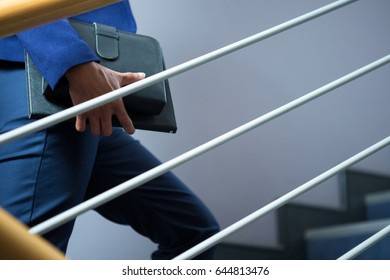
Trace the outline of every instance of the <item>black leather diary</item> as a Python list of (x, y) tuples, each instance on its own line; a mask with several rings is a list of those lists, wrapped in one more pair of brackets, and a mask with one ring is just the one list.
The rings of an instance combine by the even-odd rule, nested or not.
[[(102, 65), (118, 72), (143, 72), (150, 76), (165, 70), (164, 60), (161, 48), (157, 40), (151, 37), (117, 30), (113, 27), (96, 23), (91, 24), (72, 20), (70, 22), (79, 35), (99, 57)], [(171, 94), (168, 80), (164, 80), (123, 98), (126, 109), (136, 128), (154, 131), (175, 133), (177, 128)], [(25, 57), (29, 118), (41, 118), (72, 106), (66, 79), (62, 79), (54, 89), (49, 86), (27, 52)], [(113, 120), (113, 125), (119, 125), (117, 121)]]

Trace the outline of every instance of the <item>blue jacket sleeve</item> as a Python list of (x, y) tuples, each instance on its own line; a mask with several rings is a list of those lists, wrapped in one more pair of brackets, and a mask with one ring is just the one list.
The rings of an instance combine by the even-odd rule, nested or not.
[[(76, 65), (92, 61), (99, 61), (93, 51), (79, 37), (67, 20), (62, 20), (57, 22), (28, 30), (26, 31), (0, 40), (0, 59), (20, 62), (24, 62), (23, 51), (27, 51), (51, 87), (55, 86), (68, 69)], [(136, 23), (128, 0), (123, 0), (119, 2), (75, 17), (73, 18), (87, 22), (97, 22), (114, 26), (122, 30), (130, 32), (136, 32)]]
[(92, 61), (100, 61), (94, 53), (84, 41), (80, 39), (78, 35), (67, 20), (62, 20), (57, 22), (23, 32), (18, 34), (17, 37), (22, 43), (24, 47), (29, 54), (36, 65), (48, 82), (51, 87), (53, 88), (63, 76), (67, 70), (76, 65)]

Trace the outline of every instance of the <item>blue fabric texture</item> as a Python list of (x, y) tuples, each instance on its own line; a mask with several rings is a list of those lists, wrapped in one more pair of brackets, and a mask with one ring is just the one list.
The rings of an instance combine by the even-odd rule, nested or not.
[[(111, 136), (105, 137), (93, 136), (88, 129), (82, 133), (77, 132), (72, 123), (61, 123), (50, 128), (0, 146), (0, 205), (25, 224), (31, 227), (51, 217), (140, 174), (160, 164), (159, 160), (155, 157), (139, 142), (119, 128), (115, 128)], [(96, 211), (111, 221), (132, 227), (139, 233), (151, 239), (158, 247), (151, 257), (155, 259), (170, 259), (219, 231), (217, 222), (205, 204), (172, 173), (167, 173), (100, 207)], [(32, 122), (28, 117), (24, 64), (5, 63), (5, 61), (23, 61), (23, 49), (26, 48), (52, 87), (69, 67), (85, 62), (97, 60), (92, 52), (77, 36), (67, 21), (63, 20), (58, 22), (30, 30), (5, 39), (0, 40), (0, 111), (0, 134)], [(119, 29), (136, 32), (136, 25), (127, 0), (114, 5), (76, 17), (77, 19), (89, 22), (95, 21), (116, 26)], [(72, 221), (44, 235), (54, 245), (65, 252), (74, 225)], [(211, 259), (214, 249), (210, 249), (197, 257), (201, 259)]]
[[(24, 49), (28, 52), (36, 65), (48, 82), (51, 87), (55, 86), (68, 69), (73, 66), (87, 62), (99, 60), (88, 46), (80, 39), (67, 20), (62, 20), (57, 22), (28, 30), (20, 33), (0, 40), (0, 59), (11, 61), (24, 62)], [(136, 23), (134, 18), (128, 1), (122, 1), (72, 18), (86, 22), (97, 22), (114, 26), (121, 30), (132, 32), (136, 32)]]

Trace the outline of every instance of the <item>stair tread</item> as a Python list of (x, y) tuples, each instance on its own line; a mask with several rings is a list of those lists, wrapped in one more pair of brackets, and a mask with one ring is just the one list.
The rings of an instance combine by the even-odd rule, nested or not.
[(390, 191), (381, 191), (383, 192), (378, 192), (367, 194), (365, 200), (367, 204), (377, 204), (386, 203), (390, 203)]
[(354, 235), (358, 235), (371, 233), (375, 233), (389, 225), (390, 225), (390, 219), (380, 219), (376, 220), (371, 220), (359, 222), (338, 225), (320, 228), (308, 230), (305, 234), (305, 238), (308, 240), (337, 238), (342, 237)]

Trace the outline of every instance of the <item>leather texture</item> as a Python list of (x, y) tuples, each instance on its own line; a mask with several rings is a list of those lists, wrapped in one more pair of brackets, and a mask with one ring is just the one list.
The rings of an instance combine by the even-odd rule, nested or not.
[[(113, 27), (96, 23), (92, 24), (70, 20), (73, 27), (79, 35), (99, 57), (101, 64), (118, 72), (144, 72), (148, 77), (164, 70), (165, 66), (161, 48), (157, 40), (151, 37), (117, 30)], [(177, 127), (169, 84), (167, 79), (123, 98), (125, 106), (136, 128), (154, 131), (176, 133)], [(67, 80), (63, 78), (53, 90), (48, 85), (44, 78), (35, 65), (28, 53), (26, 51), (25, 56), (29, 117), (34, 118), (41, 118), (72, 106), (68, 90)], [(119, 126), (118, 122), (114, 119), (113, 124)]]
[(95, 35), (95, 40), (96, 44), (95, 45), (97, 55), (100, 57), (107, 60), (114, 60), (118, 59), (119, 55), (119, 37), (118, 33), (114, 27), (104, 25), (95, 23), (93, 23)]

